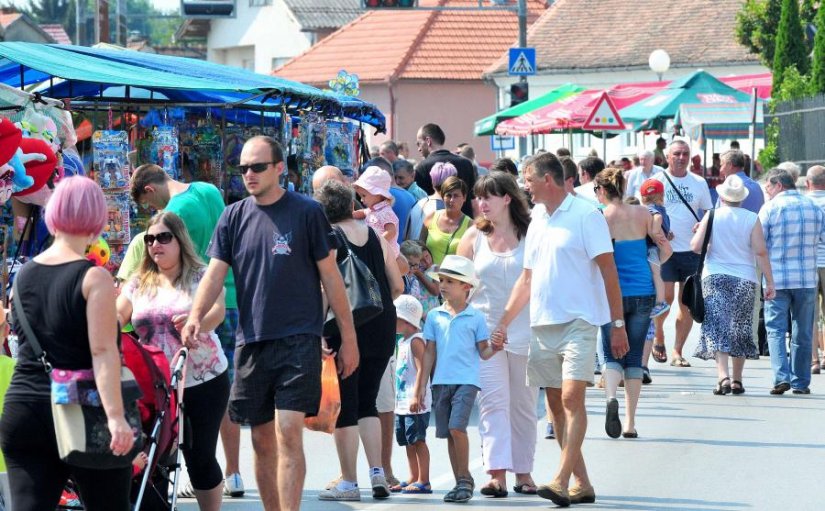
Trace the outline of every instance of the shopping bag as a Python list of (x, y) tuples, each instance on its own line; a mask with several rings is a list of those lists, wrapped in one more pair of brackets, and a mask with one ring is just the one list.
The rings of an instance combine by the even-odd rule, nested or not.
[(341, 401), (339, 383), (334, 357), (325, 357), (322, 363), (322, 368), (321, 381), (322, 385), (321, 398), (318, 412), (315, 416), (305, 418), (305, 425), (307, 429), (329, 433), (333, 433), (341, 407)]

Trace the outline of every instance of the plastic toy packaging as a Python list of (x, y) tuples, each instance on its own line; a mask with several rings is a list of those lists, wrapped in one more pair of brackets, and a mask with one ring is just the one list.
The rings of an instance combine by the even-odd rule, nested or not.
[(300, 143), (302, 154), (303, 165), (302, 170), (310, 175), (316, 170), (325, 164), (325, 144), (327, 128), (326, 121), (315, 112), (310, 112), (301, 119), (300, 130)]
[(128, 186), (130, 171), (128, 157), (129, 146), (127, 133), (123, 131), (103, 130), (94, 132), (92, 139), (94, 179), (103, 190), (113, 190), (122, 189)]
[(109, 192), (105, 194), (107, 206), (107, 222), (102, 233), (102, 237), (111, 245), (128, 244), (131, 238), (130, 233), (130, 198), (128, 192), (119, 192), (113, 193)]
[(178, 131), (175, 126), (158, 126), (152, 131), (151, 162), (161, 167), (173, 180), (180, 180), (180, 169), (178, 164), (179, 156), (179, 150)]
[(326, 129), (326, 136), (324, 154), (326, 160), (326, 164), (338, 167), (344, 175), (352, 177), (356, 166), (356, 147), (357, 133), (358, 129), (350, 123), (333, 121), (328, 121)]

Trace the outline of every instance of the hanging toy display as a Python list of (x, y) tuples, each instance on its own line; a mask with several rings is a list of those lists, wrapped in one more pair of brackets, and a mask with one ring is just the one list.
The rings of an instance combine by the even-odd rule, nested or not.
[(359, 96), (360, 94), (359, 78), (357, 74), (349, 74), (343, 69), (338, 72), (335, 78), (329, 81), (329, 86), (331, 90), (337, 93), (355, 97)]
[(222, 172), (222, 157), (223, 153), (220, 133), (212, 126), (202, 126), (194, 129), (192, 140), (192, 145), (188, 152), (189, 160), (189, 169), (193, 180), (208, 182), (220, 187), (220, 183)]
[(92, 137), (94, 178), (103, 191), (123, 189), (128, 185), (129, 177), (129, 166), (128, 153), (129, 149), (128, 136), (125, 131), (103, 130), (95, 132)]
[(175, 126), (157, 126), (152, 133), (152, 142), (150, 158), (151, 162), (161, 167), (173, 180), (180, 180), (180, 170), (178, 164), (179, 148), (178, 131)]
[(326, 136), (324, 154), (326, 160), (326, 164), (338, 167), (344, 175), (352, 177), (356, 166), (356, 152), (357, 128), (348, 122), (328, 121), (326, 125)]
[(118, 244), (127, 245), (131, 239), (130, 232), (130, 198), (128, 192), (117, 192), (113, 193), (105, 193), (107, 208), (107, 221), (102, 236), (109, 244)]
[(302, 170), (304, 179), (311, 178), (312, 173), (325, 164), (325, 157), (324, 153), (326, 134), (326, 120), (314, 112), (310, 112), (301, 119), (299, 135), (301, 140), (300, 144), (301, 148)]

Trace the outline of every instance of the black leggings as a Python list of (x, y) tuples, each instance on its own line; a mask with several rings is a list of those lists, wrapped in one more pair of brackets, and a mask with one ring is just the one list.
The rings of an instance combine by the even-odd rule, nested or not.
[(228, 370), (219, 376), (205, 383), (186, 388), (184, 394), (184, 417), (189, 426), (185, 431), (184, 445), (183, 452), (190, 480), (195, 490), (211, 490), (223, 482), (223, 473), (215, 455), (221, 422), (226, 410), (229, 396), (230, 387)]
[(129, 495), (132, 472), (132, 467), (104, 470), (84, 469), (66, 465), (59, 457), (49, 401), (10, 402), (6, 401), (0, 423), (0, 444), (7, 463), (11, 495), (15, 511), (54, 511), (59, 501), (63, 489), (70, 476), (77, 483), (86, 511), (130, 511)]
[(336, 428), (343, 428), (357, 425), (358, 420), (367, 417), (378, 417), (376, 402), (381, 380), (387, 367), (390, 356), (384, 358), (360, 358), (358, 369), (348, 378), (341, 380), (339, 375), (340, 392), (342, 404), (340, 413), (336, 423)]

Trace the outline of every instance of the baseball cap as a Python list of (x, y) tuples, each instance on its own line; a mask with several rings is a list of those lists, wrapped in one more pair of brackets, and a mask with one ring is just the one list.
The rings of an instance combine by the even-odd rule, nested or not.
[(656, 179), (650, 178), (643, 182), (640, 188), (640, 192), (641, 196), (646, 196), (656, 194), (664, 194), (664, 186), (662, 182)]

